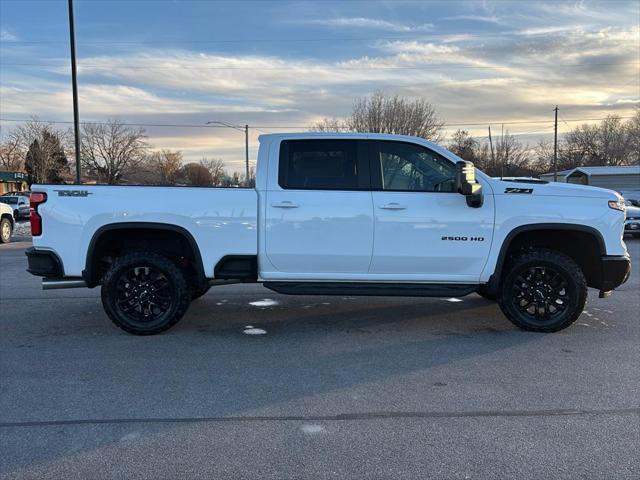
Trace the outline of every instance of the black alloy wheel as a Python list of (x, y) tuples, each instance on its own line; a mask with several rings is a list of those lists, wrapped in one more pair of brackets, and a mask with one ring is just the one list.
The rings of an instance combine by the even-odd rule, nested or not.
[(516, 256), (510, 261), (508, 274), (502, 279), (501, 291), (498, 299), (500, 308), (510, 321), (524, 330), (543, 332), (554, 332), (568, 327), (580, 316), (586, 303), (587, 293), (586, 280), (582, 271), (573, 259), (560, 252), (544, 249), (533, 249)]
[(191, 293), (183, 273), (173, 261), (157, 253), (133, 251), (125, 254), (115, 260), (105, 275), (102, 282), (102, 303), (107, 314), (116, 325), (126, 331), (138, 335), (151, 335), (167, 330), (180, 320), (188, 308), (191, 298)]

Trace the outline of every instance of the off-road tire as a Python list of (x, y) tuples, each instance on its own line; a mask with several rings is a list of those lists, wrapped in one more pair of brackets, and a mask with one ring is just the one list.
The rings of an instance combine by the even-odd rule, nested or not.
[[(137, 335), (153, 335), (167, 330), (177, 323), (188, 309), (191, 298), (191, 292), (183, 273), (173, 261), (159, 254), (151, 252), (133, 251), (127, 253), (116, 259), (103, 277), (101, 291), (102, 302), (106, 313), (115, 325), (128, 332)], [(161, 298), (166, 305), (162, 307), (167, 309), (149, 320), (143, 319), (133, 320), (121, 305), (126, 304), (127, 308), (136, 303), (136, 299), (140, 299), (143, 294), (137, 295), (133, 290), (138, 287), (129, 286), (128, 279), (132, 272), (141, 271), (143, 277), (150, 272), (157, 273), (159, 279), (162, 283), (162, 292), (166, 295)]]
[(7, 218), (5, 217), (0, 220), (0, 243), (10, 243), (11, 239), (13, 228), (12, 222)]
[(497, 298), (497, 294), (493, 292), (490, 292), (486, 285), (481, 285), (476, 291), (476, 293), (487, 300), (496, 302)]
[[(510, 321), (521, 329), (538, 332), (555, 332), (566, 328), (578, 319), (583, 311), (587, 297), (587, 284), (583, 273), (579, 266), (568, 256), (557, 251), (544, 249), (534, 249), (523, 253), (512, 259), (507, 266), (508, 270), (501, 283), (501, 289), (498, 300), (501, 310)], [(549, 319), (533, 319), (531, 314), (524, 313), (518, 296), (522, 294), (522, 280), (532, 269), (539, 272), (544, 272), (547, 277), (551, 276), (551, 272), (558, 274), (564, 287), (560, 292), (564, 291), (563, 297), (564, 307), (558, 314), (551, 314)], [(534, 291), (533, 297), (538, 299), (542, 297), (553, 298), (557, 293), (547, 294), (546, 288), (553, 289), (557, 281), (549, 281), (543, 280), (541, 287), (528, 288), (528, 292)], [(547, 304), (555, 307), (557, 303), (553, 302)], [(537, 302), (533, 311), (538, 312)]]

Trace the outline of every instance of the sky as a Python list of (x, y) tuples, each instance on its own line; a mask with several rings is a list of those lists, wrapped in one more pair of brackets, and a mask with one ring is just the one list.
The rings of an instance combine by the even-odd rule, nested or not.
[[(423, 97), (432, 102), (450, 134), (460, 127), (479, 137), (485, 136), (489, 122), (495, 132), (502, 127), (529, 143), (553, 134), (553, 107), (559, 105), (560, 131), (613, 114), (629, 117), (640, 100), (640, 1), (537, 1), (326, 0), (322, 1), (252, 0), (75, 0), (80, 121), (104, 121), (112, 118), (143, 125), (153, 147), (181, 150), (187, 161), (221, 157), (231, 170), (241, 170), (244, 159), (244, 134), (234, 129), (205, 127), (206, 122), (217, 121), (250, 126), (250, 157), (254, 160), (261, 132), (302, 131), (323, 118), (341, 118), (349, 115), (354, 99), (379, 91), (411, 97)], [(17, 121), (35, 116), (43, 120), (73, 122), (71, 94), (67, 0), (0, 0), (0, 135), (7, 134)]]

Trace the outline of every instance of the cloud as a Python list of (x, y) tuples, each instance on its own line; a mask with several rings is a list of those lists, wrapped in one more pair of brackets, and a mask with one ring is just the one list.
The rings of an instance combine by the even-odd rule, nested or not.
[(19, 40), (19, 38), (14, 34), (3, 28), (4, 29), (0, 29), (0, 41), (7, 42), (14, 42)]
[(501, 19), (494, 15), (478, 15), (471, 14), (467, 15), (458, 15), (443, 17), (442, 20), (453, 21), (457, 21), (462, 20), (480, 22), (496, 24), (500, 24), (503, 23)]
[[(566, 116), (599, 117), (605, 112), (629, 112), (637, 100), (638, 42), (639, 28), (554, 29), (547, 34), (522, 34), (526, 29), (512, 31), (502, 36), (470, 40), (465, 36), (430, 41), (408, 40), (383, 40), (369, 43), (366, 50), (339, 58), (323, 58), (208, 52), (184, 49), (144, 49), (83, 57), (79, 61), (81, 118), (89, 120), (118, 117), (128, 121), (155, 123), (189, 123), (200, 125), (211, 119), (256, 125), (300, 126), (299, 131), (323, 117), (339, 117), (348, 115), (354, 98), (381, 89), (389, 93), (425, 98), (434, 103), (440, 115), (449, 122), (474, 122), (490, 120), (544, 120), (550, 118), (552, 105), (559, 104)], [(71, 119), (71, 102), (67, 67), (42, 67), (37, 70), (25, 70), (19, 77), (12, 71), (4, 72), (0, 95), (4, 117), (37, 115)], [(227, 129), (150, 129), (150, 142), (157, 147), (183, 149), (188, 160), (195, 160), (204, 155), (223, 158), (228, 164), (241, 166), (244, 155), (241, 134)], [(251, 129), (252, 159), (258, 131)], [(48, 74), (52, 81), (35, 80)], [(67, 58), (58, 58), (58, 64), (67, 63)]]
[(417, 25), (409, 25), (382, 20), (363, 17), (339, 17), (330, 19), (317, 19), (304, 22), (335, 28), (362, 28), (400, 32), (414, 32), (429, 31), (433, 29), (434, 25), (430, 23), (426, 23)]

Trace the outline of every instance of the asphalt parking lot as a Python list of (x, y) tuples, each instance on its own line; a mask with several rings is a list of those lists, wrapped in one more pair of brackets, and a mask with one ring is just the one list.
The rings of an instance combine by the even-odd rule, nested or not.
[[(475, 295), (457, 299), (317, 297), (285, 297), (255, 285), (217, 287), (192, 305), (183, 321), (166, 334), (150, 337), (133, 337), (112, 326), (102, 310), (97, 289), (41, 291), (39, 279), (25, 273), (27, 240), (0, 246), (0, 478), (253, 478), (257, 479), (342, 478), (545, 478), (638, 478), (640, 474), (640, 287), (640, 240), (626, 240), (634, 262), (633, 277), (610, 298), (601, 299), (591, 290), (586, 311), (574, 326), (555, 335), (519, 332), (501, 314), (497, 306)], [(247, 325), (267, 332), (261, 336), (245, 334)]]

